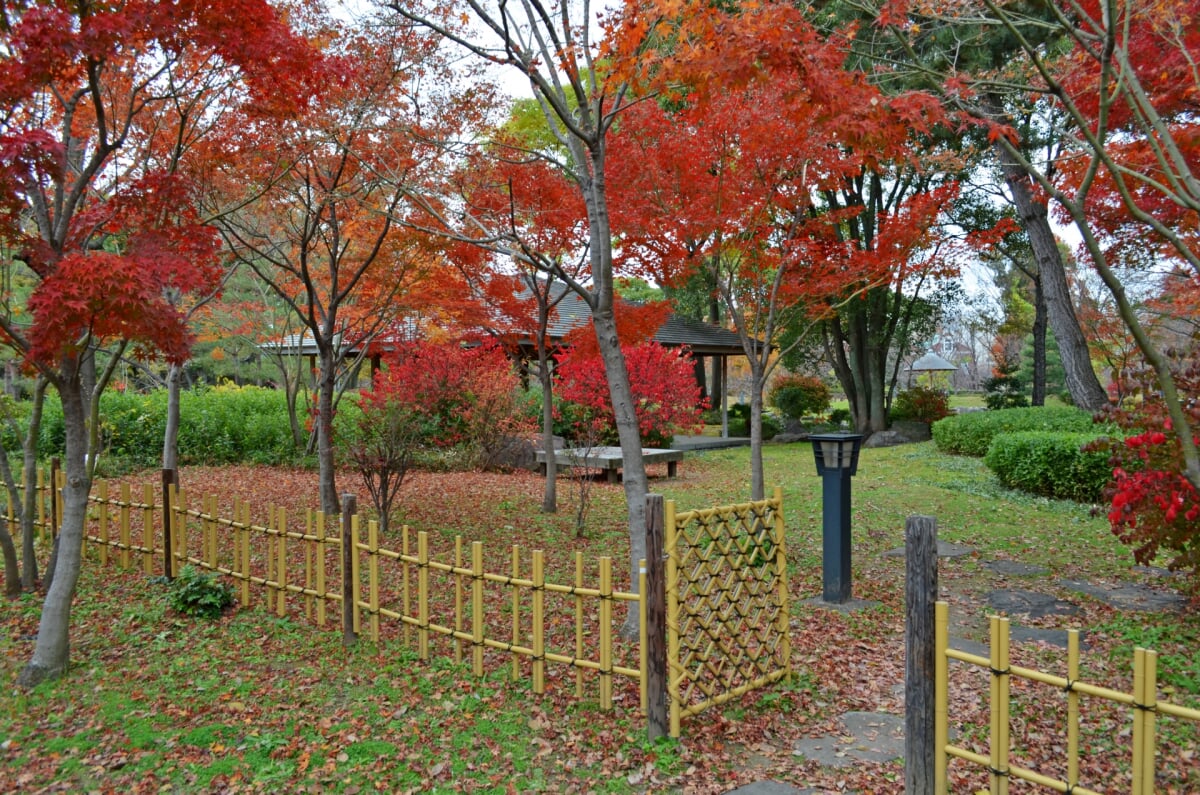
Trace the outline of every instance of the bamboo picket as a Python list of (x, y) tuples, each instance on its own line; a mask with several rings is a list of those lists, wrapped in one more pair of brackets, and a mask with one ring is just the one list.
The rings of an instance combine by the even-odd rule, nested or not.
[(667, 613), (667, 684), (670, 712), (670, 736), (680, 736), (682, 716), (694, 715), (783, 678), (790, 673), (789, 607), (781, 489), (776, 488), (772, 499), (677, 514), (672, 500), (665, 503), (665, 534)]
[[(948, 792), (948, 763), (953, 756), (989, 770), (989, 795), (1007, 795), (1010, 779), (1021, 779), (1059, 792), (1080, 795), (1101, 795), (1079, 782), (1080, 744), (1080, 697), (1087, 696), (1127, 706), (1132, 710), (1131, 795), (1152, 795), (1155, 791), (1156, 761), (1156, 715), (1200, 723), (1200, 712), (1157, 699), (1157, 652), (1139, 647), (1134, 650), (1132, 692), (1127, 693), (1079, 681), (1080, 659), (1078, 630), (1068, 630), (1067, 674), (1066, 678), (1011, 664), (1009, 657), (1010, 630), (1008, 618), (991, 616), (989, 657), (984, 657), (949, 647), (949, 608), (946, 602), (938, 601), (935, 616), (935, 681), (935, 792)], [(1009, 763), (1010, 698), (1009, 685), (1012, 677), (1043, 683), (1066, 694), (1067, 706), (1066, 781)], [(949, 663), (953, 659), (991, 672), (989, 752), (986, 756), (948, 742)]]

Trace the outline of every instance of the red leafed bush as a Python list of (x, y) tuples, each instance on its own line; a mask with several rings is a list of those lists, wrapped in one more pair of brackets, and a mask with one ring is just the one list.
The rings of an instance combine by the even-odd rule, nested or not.
[[(653, 341), (624, 349), (642, 441), (647, 446), (667, 446), (675, 433), (697, 429), (701, 423), (701, 416), (708, 406), (707, 400), (702, 398), (691, 357), (684, 351), (667, 349)], [(609, 389), (603, 362), (598, 355), (580, 355), (575, 351), (569, 351), (559, 357), (557, 370), (560, 420), (564, 420), (583, 436), (595, 436), (588, 431), (600, 420), (609, 433), (600, 443), (615, 443), (617, 439)]]
[[(1193, 588), (1200, 591), (1200, 493), (1184, 475), (1181, 447), (1160, 396), (1149, 368), (1126, 375), (1121, 392), (1131, 396), (1122, 407), (1107, 411), (1102, 419), (1116, 423), (1130, 434), (1122, 441), (1102, 442), (1110, 451), (1114, 477), (1103, 493), (1109, 507), (1108, 516), (1114, 533), (1126, 544), (1133, 547), (1135, 558), (1142, 564), (1152, 563), (1161, 550), (1173, 554), (1167, 565), (1174, 570), (1191, 570)], [(1187, 396), (1185, 410), (1195, 424), (1200, 422), (1200, 359), (1200, 351), (1194, 351), (1176, 368), (1176, 384), (1181, 395)]]

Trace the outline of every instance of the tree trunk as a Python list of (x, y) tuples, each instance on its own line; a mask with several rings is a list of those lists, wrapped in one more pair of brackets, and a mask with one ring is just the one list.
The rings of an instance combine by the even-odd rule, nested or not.
[(178, 439), (180, 420), (180, 397), (182, 374), (182, 366), (174, 364), (170, 364), (167, 375), (167, 404), (166, 421), (162, 459), (162, 469), (178, 472)]
[(63, 493), (63, 521), (58, 538), (57, 563), (53, 580), (47, 591), (41, 615), (35, 648), (31, 659), (18, 677), (18, 686), (29, 689), (45, 680), (59, 677), (66, 672), (69, 661), (69, 626), (71, 605), (81, 568), (82, 546), (90, 482), (87, 476), (84, 458), (87, 447), (86, 424), (87, 415), (78, 368), (69, 363), (64, 369), (65, 377), (56, 384), (61, 398), (66, 439), (65, 452), (66, 486)]
[(545, 335), (539, 332), (538, 341), (539, 382), (541, 387), (543, 404), (542, 419), (542, 444), (545, 455), (545, 481), (542, 508), (543, 513), (555, 513), (557, 509), (556, 485), (557, 479), (557, 464), (555, 455), (552, 375), (549, 368), (550, 358), (546, 348)]
[(38, 569), (35, 545), (35, 521), (38, 496), (35, 488), (37, 477), (37, 450), (47, 382), (45, 376), (40, 376), (36, 381), (28, 427), (23, 443), (23, 478), (25, 486), (21, 514), (22, 559), (23, 565), (21, 581), (24, 589), (30, 592), (37, 587)]
[(330, 347), (321, 350), (320, 359), (318, 391), (317, 452), (319, 472), (319, 487), (322, 512), (329, 514), (337, 513), (339, 509), (339, 501), (335, 480), (335, 463), (333, 437), (334, 398), (336, 389), (336, 352)]
[(1033, 379), (1031, 405), (1036, 406), (1045, 406), (1047, 386), (1046, 355), (1047, 312), (1044, 292), (1040, 273), (1034, 279), (1035, 301), (1035, 318), (1032, 330), (1033, 340)]
[[(629, 520), (631, 589), (636, 593), (639, 577), (639, 561), (645, 557), (645, 496), (647, 492), (647, 482), (640, 435), (625, 358), (620, 348), (615, 319), (610, 308), (593, 313), (593, 321), (602, 359), (604, 363), (623, 457), (622, 470)], [(628, 638), (637, 637), (640, 622), (638, 610), (630, 608), (621, 629), (621, 635)]]
[(752, 385), (750, 398), (751, 478), (751, 500), (758, 501), (765, 498), (765, 482), (763, 458), (763, 435), (762, 430), (764, 377), (763, 368), (759, 361), (751, 359)]
[[(5, 596), (14, 597), (22, 592), (19, 562), (10, 524), (6, 519), (0, 519), (0, 550), (2, 550), (4, 561)], [(14, 523), (19, 526), (19, 518), (22, 514), (19, 507), (20, 497), (6, 449), (0, 444), (0, 477), (2, 477), (15, 520)]]
[(1108, 404), (1107, 394), (1099, 382), (1091, 363), (1087, 342), (1076, 316), (1070, 296), (1063, 260), (1048, 219), (1046, 206), (1034, 198), (1029, 175), (1022, 166), (998, 141), (993, 146), (1020, 220), (1029, 238), (1044, 291), (1049, 322), (1057, 343), (1065, 373), (1066, 385), (1075, 405), (1091, 411), (1097, 410)]
[[(719, 411), (723, 405), (724, 398), (722, 372), (723, 358), (715, 355), (711, 357), (711, 388), (708, 393), (711, 408)], [(720, 311), (721, 304), (718, 298), (713, 297), (709, 303), (708, 321), (715, 326), (720, 326), (721, 322)]]

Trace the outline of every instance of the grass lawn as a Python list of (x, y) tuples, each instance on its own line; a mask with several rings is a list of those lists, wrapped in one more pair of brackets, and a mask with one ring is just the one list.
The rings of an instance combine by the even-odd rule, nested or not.
[[(1131, 557), (1087, 506), (1023, 496), (1002, 489), (978, 460), (941, 456), (928, 443), (864, 451), (853, 487), (854, 595), (880, 604), (845, 615), (805, 603), (820, 592), (820, 486), (807, 443), (766, 447), (767, 483), (784, 488), (792, 595), (793, 680), (684, 721), (682, 740), (648, 743), (632, 686), (619, 687), (614, 711), (598, 710), (594, 680), (576, 699), (573, 673), (551, 665), (546, 696), (531, 695), (527, 664), (514, 682), (507, 654), (491, 654), (487, 675), (478, 679), (440, 643), (425, 663), (391, 630), (377, 646), (365, 640), (345, 650), (339, 630), (314, 628), (297, 606), (281, 619), (256, 603), (213, 622), (185, 619), (166, 607), (163, 587), (138, 572), (86, 562), (73, 615), (70, 677), (21, 694), (11, 684), (31, 651), (40, 603), (33, 595), (4, 603), (0, 658), (6, 689), (0, 716), (0, 792), (720, 792), (766, 777), (830, 791), (901, 792), (903, 775), (898, 761), (827, 770), (791, 752), (796, 740), (838, 732), (838, 716), (852, 710), (903, 712), (903, 559), (883, 554), (903, 544), (904, 518), (916, 513), (936, 516), (941, 538), (977, 551), (940, 564), (942, 592), (951, 601), (956, 635), (984, 641), (988, 591), (1006, 586), (1051, 594), (1078, 604), (1078, 613), (1025, 623), (1085, 629), (1084, 675), (1089, 682), (1129, 692), (1133, 646), (1158, 648), (1161, 695), (1200, 708), (1200, 631), (1195, 614), (1127, 614), (1060, 585), (1062, 580), (1163, 585), (1163, 579), (1133, 570)], [(416, 475), (401, 490), (403, 520), (446, 546), (455, 534), (485, 542), (490, 570), (503, 570), (513, 544), (546, 550), (548, 579), (569, 580), (577, 549), (591, 562), (600, 555), (627, 556), (621, 487), (594, 482), (585, 538), (576, 538), (573, 481), (559, 479), (560, 513), (541, 514), (542, 479), (532, 473)], [(674, 480), (652, 467), (651, 488), (686, 509), (745, 501), (748, 479), (747, 448), (689, 453)], [(249, 499), (260, 517), (269, 503), (287, 506), (291, 515), (317, 502), (313, 472), (228, 466), (183, 471), (189, 491)], [(1060, 693), (1014, 684), (1013, 761), (1060, 776), (1065, 762)], [(1085, 706), (1083, 783), (1102, 791), (1128, 791), (1129, 710)], [(1159, 793), (1200, 792), (1199, 732), (1191, 724), (1159, 721)], [(951, 713), (961, 743), (978, 743), (988, 724), (985, 675), (955, 668)], [(1066, 653), (1043, 645), (1014, 643), (1014, 662), (1062, 675)], [(1000, 559), (1046, 566), (1047, 574), (1006, 579), (983, 565)], [(987, 788), (986, 776), (954, 763), (954, 793)], [(348, 473), (338, 487), (358, 488)], [(132, 480), (154, 482), (155, 472)]]

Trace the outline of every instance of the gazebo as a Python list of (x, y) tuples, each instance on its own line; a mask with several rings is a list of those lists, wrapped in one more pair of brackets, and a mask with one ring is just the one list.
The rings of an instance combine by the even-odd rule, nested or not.
[(930, 351), (916, 360), (910, 367), (909, 371), (914, 373), (927, 372), (930, 374), (930, 386), (933, 387), (933, 373), (940, 371), (956, 371), (958, 367), (934, 352)]
[[(702, 321), (671, 313), (652, 339), (666, 348), (686, 347), (697, 363), (697, 375), (703, 388), (704, 364), (715, 360), (718, 364), (719, 392), (722, 396), (722, 427), (727, 428), (726, 414), (727, 408), (728, 361), (729, 357), (746, 356), (740, 338), (736, 332)], [(575, 293), (561, 294), (568, 289), (564, 285), (556, 285), (552, 300), (558, 300), (547, 329), (548, 344), (553, 348), (561, 345), (569, 333), (585, 327), (591, 322), (590, 307)], [(531, 338), (522, 338), (517, 341), (523, 359), (528, 360), (536, 358), (536, 342)]]

